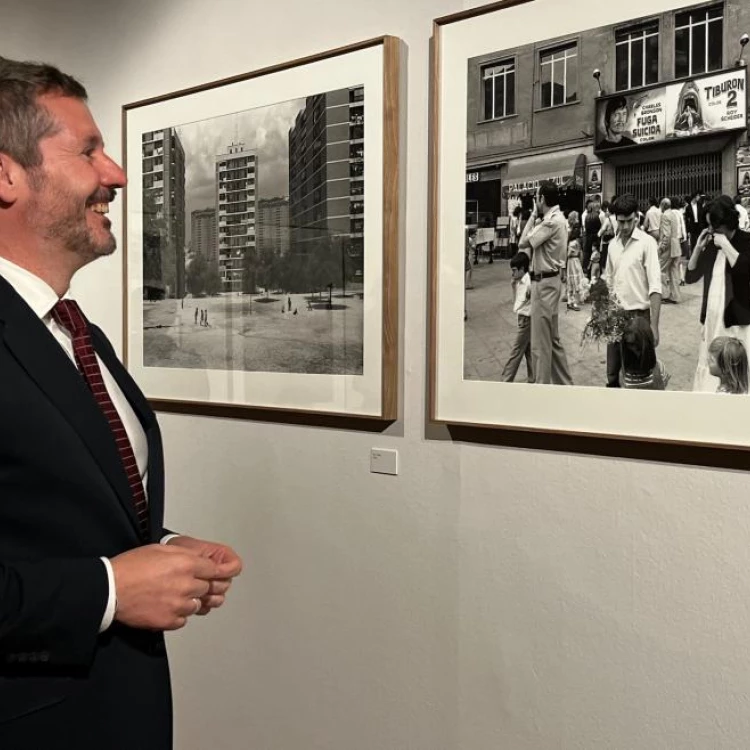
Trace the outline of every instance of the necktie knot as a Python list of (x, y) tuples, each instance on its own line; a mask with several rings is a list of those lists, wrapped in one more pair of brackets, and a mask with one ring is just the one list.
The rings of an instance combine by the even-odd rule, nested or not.
[(74, 337), (78, 336), (88, 331), (87, 322), (79, 306), (74, 300), (67, 299), (63, 299), (58, 301), (51, 311), (52, 316), (59, 325), (64, 328)]

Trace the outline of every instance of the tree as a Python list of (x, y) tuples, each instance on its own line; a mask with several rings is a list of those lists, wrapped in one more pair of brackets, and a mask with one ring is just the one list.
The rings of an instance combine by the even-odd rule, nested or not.
[(186, 280), (187, 288), (194, 297), (202, 295), (206, 292), (208, 265), (206, 259), (202, 253), (197, 253), (188, 267), (186, 275)]
[(222, 285), (219, 266), (217, 260), (213, 260), (207, 264), (205, 275), (205, 291), (210, 297), (220, 293)]

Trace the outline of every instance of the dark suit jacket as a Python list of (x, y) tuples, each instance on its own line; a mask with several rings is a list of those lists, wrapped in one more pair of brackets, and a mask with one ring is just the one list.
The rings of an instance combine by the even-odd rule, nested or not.
[[(106, 572), (100, 556), (112, 557), (141, 544), (128, 483), (108, 423), (77, 369), (43, 323), (5, 280), (0, 277), (0, 749), (5, 750), (57, 749), (94, 750), (166, 750), (171, 747), (171, 703), (168, 668), (162, 633), (132, 630), (115, 623), (107, 632), (98, 634), (108, 595)], [(92, 326), (93, 344), (137, 414), (148, 439), (149, 461), (148, 486), (151, 542), (163, 536), (163, 458), (161, 440), (155, 415), (102, 332)]]
[[(725, 285), (725, 300), (724, 323), (725, 327), (750, 324), (750, 233), (737, 230), (730, 242), (740, 255), (733, 269), (727, 262), (724, 281)], [(694, 283), (703, 277), (704, 282), (700, 322), (705, 323), (708, 295), (712, 280), (713, 267), (719, 250), (710, 243), (702, 253), (694, 270), (686, 269), (685, 283)]]
[(698, 236), (707, 226), (705, 205), (701, 203), (698, 204), (698, 218), (697, 223), (694, 215), (692, 203), (688, 202), (684, 208), (684, 217), (686, 230), (691, 240), (691, 247), (694, 247)]

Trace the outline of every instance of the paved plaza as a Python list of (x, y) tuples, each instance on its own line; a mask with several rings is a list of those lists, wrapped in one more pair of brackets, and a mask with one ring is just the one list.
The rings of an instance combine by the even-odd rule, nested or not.
[[(186, 297), (184, 301), (170, 299), (152, 302), (144, 301), (144, 365), (152, 367), (194, 368), (248, 371), (333, 374), (363, 374), (363, 301), (361, 292), (347, 289), (346, 297), (333, 291), (332, 309), (329, 309), (327, 291), (320, 297), (316, 294), (228, 295), (200, 298)], [(208, 325), (201, 325), (201, 310), (206, 310)]]
[[(468, 318), (465, 325), (464, 378), (472, 380), (499, 381), (517, 331), (517, 319), (512, 309), (511, 269), (507, 260), (496, 260), (491, 264), (484, 260), (473, 267), (472, 280), (473, 289), (467, 291)], [(660, 329), (660, 342), (656, 355), (663, 361), (671, 375), (668, 390), (691, 391), (696, 365), (701, 329), (699, 318), (703, 283), (681, 286), (682, 300), (680, 304), (663, 304), (661, 308)], [(568, 310), (565, 302), (560, 303), (559, 328), (562, 342), (565, 349), (574, 383), (583, 386), (604, 386), (606, 382), (606, 346), (590, 342), (581, 347), (582, 331), (590, 315), (591, 304), (583, 304), (579, 312)], [(522, 361), (515, 380), (526, 382), (526, 364)]]

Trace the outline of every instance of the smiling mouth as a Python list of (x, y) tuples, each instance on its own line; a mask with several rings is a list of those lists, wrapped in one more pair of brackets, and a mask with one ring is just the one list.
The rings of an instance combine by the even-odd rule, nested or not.
[(109, 203), (100, 202), (98, 203), (94, 203), (87, 206), (94, 212), (103, 215), (107, 214), (109, 211)]

